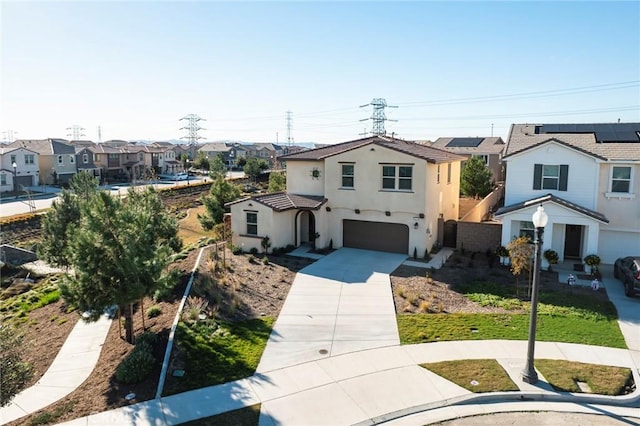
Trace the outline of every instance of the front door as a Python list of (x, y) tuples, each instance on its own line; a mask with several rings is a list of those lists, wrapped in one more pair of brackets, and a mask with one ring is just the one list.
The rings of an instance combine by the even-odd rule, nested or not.
[(573, 225), (567, 224), (565, 230), (565, 238), (564, 257), (567, 259), (581, 259), (582, 236), (582, 232), (583, 226), (579, 225)]

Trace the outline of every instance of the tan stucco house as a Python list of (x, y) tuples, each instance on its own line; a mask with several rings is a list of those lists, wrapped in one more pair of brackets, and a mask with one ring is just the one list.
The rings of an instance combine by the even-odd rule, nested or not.
[(423, 257), (437, 242), (438, 219), (457, 219), (459, 207), (459, 179), (461, 156), (413, 142), (381, 136), (375, 136), (281, 156), (278, 161), (286, 162), (287, 188), (285, 192), (253, 196), (229, 203), (232, 219), (233, 243), (246, 251), (255, 248), (262, 252), (261, 240), (268, 235), (272, 248), (315, 243), (317, 247), (350, 247), (394, 252)]

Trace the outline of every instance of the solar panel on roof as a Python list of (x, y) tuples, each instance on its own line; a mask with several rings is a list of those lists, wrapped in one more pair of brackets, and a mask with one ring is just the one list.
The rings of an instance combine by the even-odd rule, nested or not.
[(640, 142), (639, 131), (640, 133), (640, 123), (598, 123), (594, 124), (588, 123), (582, 123), (578, 124), (544, 124), (539, 132), (544, 134), (555, 133), (576, 133), (581, 134), (590, 133), (594, 133), (598, 143), (609, 143)]
[(446, 147), (466, 147), (468, 148), (473, 147), (477, 147), (485, 138), (454, 138), (448, 143), (447, 143)]

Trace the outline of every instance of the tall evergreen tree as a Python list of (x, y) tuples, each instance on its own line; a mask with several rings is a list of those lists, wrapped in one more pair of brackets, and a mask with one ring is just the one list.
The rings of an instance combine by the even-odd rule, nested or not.
[(492, 180), (492, 173), (481, 157), (473, 156), (464, 163), (462, 168), (461, 175), (460, 189), (463, 195), (479, 198), (483, 198), (493, 190), (494, 184)]
[(66, 275), (60, 287), (63, 297), (74, 306), (91, 313), (91, 319), (97, 319), (106, 308), (116, 304), (125, 317), (125, 333), (127, 342), (133, 342), (133, 304), (166, 284), (171, 278), (166, 269), (173, 251), (180, 249), (181, 243), (177, 236), (177, 223), (164, 209), (158, 195), (151, 187), (142, 192), (129, 191), (126, 202), (100, 191), (81, 207), (81, 220), (69, 237), (69, 249), (74, 275)]
[(198, 215), (198, 219), (205, 230), (211, 230), (215, 224), (222, 222), (225, 210), (224, 205), (239, 198), (241, 192), (237, 185), (222, 178), (219, 178), (213, 182), (208, 195), (204, 195), (201, 199), (205, 209), (205, 215)]
[(224, 178), (225, 174), (225, 163), (222, 154), (218, 154), (210, 163), (209, 176), (213, 179)]
[(269, 182), (267, 192), (272, 193), (283, 191), (286, 189), (286, 177), (285, 173), (281, 172), (271, 172), (269, 178)]

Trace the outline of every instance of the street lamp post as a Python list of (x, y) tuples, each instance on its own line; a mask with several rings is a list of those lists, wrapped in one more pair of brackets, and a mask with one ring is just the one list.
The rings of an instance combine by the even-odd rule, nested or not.
[(535, 370), (534, 363), (534, 352), (536, 328), (537, 316), (538, 292), (538, 287), (540, 279), (540, 272), (542, 240), (543, 232), (548, 220), (548, 216), (544, 211), (543, 207), (540, 205), (532, 216), (532, 220), (535, 228), (535, 248), (534, 267), (533, 282), (531, 300), (531, 309), (529, 330), (527, 356), (526, 366), (522, 373), (522, 380), (527, 383), (534, 384), (538, 382), (538, 376)]
[(14, 161), (12, 165), (13, 169), (13, 183), (15, 199), (19, 198), (18, 197), (18, 193), (17, 182), (16, 183), (17, 177), (17, 163), (15, 162)]

